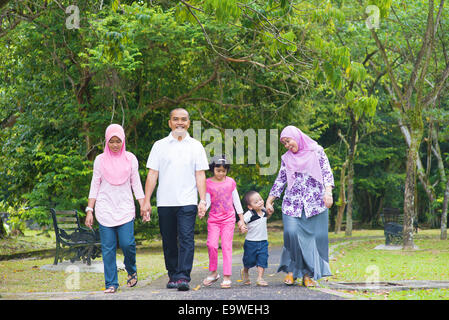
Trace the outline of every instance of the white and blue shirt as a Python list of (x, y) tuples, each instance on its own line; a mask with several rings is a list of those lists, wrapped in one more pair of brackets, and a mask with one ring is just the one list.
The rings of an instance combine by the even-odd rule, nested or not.
[(257, 241), (268, 240), (267, 227), (267, 215), (266, 211), (262, 208), (263, 216), (259, 216), (255, 210), (249, 210), (243, 215), (243, 219), (247, 227), (248, 231), (246, 236), (246, 240), (253, 241)]

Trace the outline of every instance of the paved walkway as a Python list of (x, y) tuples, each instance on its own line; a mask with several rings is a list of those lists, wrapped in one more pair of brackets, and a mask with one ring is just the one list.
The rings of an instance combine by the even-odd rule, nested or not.
[[(265, 280), (269, 283), (269, 287), (259, 287), (255, 285), (257, 273), (254, 268), (250, 270), (250, 277), (253, 283), (247, 287), (240, 282), (240, 271), (242, 267), (242, 252), (235, 253), (233, 257), (233, 274), (231, 278), (233, 284), (231, 289), (220, 289), (220, 280), (209, 287), (202, 286), (202, 280), (208, 275), (207, 263), (199, 265), (194, 267), (191, 274), (192, 280), (190, 284), (191, 290), (186, 292), (180, 292), (175, 289), (166, 289), (167, 277), (165, 273), (149, 279), (140, 279), (138, 285), (134, 288), (129, 288), (122, 286), (116, 294), (105, 294), (101, 291), (63, 292), (38, 292), (14, 294), (2, 294), (1, 299), (49, 300), (47, 299), (71, 300), (152, 300), (156, 301), (167, 300), (273, 300), (327, 300), (360, 299), (352, 295), (338, 290), (398, 290), (444, 288), (449, 288), (449, 281), (441, 281), (411, 280), (368, 283), (323, 282), (321, 287), (310, 289), (297, 285), (287, 286), (282, 283), (285, 273), (276, 273), (280, 259), (281, 247), (269, 247), (269, 266), (265, 273)], [(340, 241), (336, 243), (330, 242), (330, 259), (343, 247), (350, 241)], [(97, 266), (90, 266), (88, 272), (102, 272), (102, 263)], [(351, 241), (363, 241), (368, 239), (362, 238)], [(220, 262), (218, 272), (221, 274), (222, 270)], [(88, 268), (84, 264), (79, 268)], [(58, 267), (66, 267), (58, 263)]]
[[(183, 292), (173, 289), (166, 289), (167, 277), (164, 273), (153, 281), (145, 280), (140, 280), (137, 286), (133, 288), (121, 287), (116, 294), (105, 294), (101, 291), (89, 292), (31, 293), (8, 295), (3, 295), (2, 298), (7, 299), (58, 299), (62, 300), (71, 299), (94, 300), (339, 300), (352, 297), (332, 290), (323, 288), (309, 289), (299, 285), (287, 286), (281, 282), (286, 274), (276, 272), (280, 259), (281, 247), (270, 247), (269, 266), (265, 273), (264, 279), (269, 283), (269, 287), (259, 287), (255, 285), (257, 274), (255, 267), (250, 270), (251, 285), (244, 285), (240, 281), (240, 270), (242, 266), (242, 253), (234, 254), (233, 259), (232, 289), (220, 289), (220, 280), (208, 288), (202, 285), (202, 281), (208, 272), (204, 265), (194, 267), (191, 274), (192, 279), (190, 284), (191, 290)], [(219, 264), (219, 270), (220, 276), (222, 271), (221, 261)]]

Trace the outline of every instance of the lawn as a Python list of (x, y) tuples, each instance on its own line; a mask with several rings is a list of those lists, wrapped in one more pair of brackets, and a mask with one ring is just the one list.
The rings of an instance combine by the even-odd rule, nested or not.
[[(70, 279), (70, 270), (64, 271), (56, 271), (40, 270), (41, 266), (48, 265), (53, 263), (53, 258), (33, 259), (28, 258), (4, 261), (0, 261), (0, 293), (39, 292), (57, 292), (80, 291), (98, 291), (104, 289), (104, 275), (101, 273), (83, 273), (79, 278), (79, 285), (74, 286)], [(162, 250), (155, 248), (148, 249), (140, 248), (137, 253), (136, 262), (138, 269), (138, 275), (141, 280), (155, 277), (165, 271), (164, 259)], [(199, 248), (195, 253), (195, 264), (203, 264), (207, 259), (207, 248)], [(127, 274), (123, 269), (118, 272), (119, 282), (120, 286), (126, 286)], [(123, 261), (123, 256), (118, 249), (117, 261)]]
[(0, 255), (17, 254), (15, 253), (37, 251), (44, 249), (55, 249), (55, 235), (53, 231), (45, 233), (45, 234), (39, 231), (31, 230), (26, 230), (23, 236), (13, 236), (2, 239), (0, 237)]
[[(449, 280), (449, 245), (449, 240), (439, 240), (439, 230), (422, 230), (415, 238), (415, 244), (419, 250), (401, 250), (397, 251), (381, 250), (373, 250), (377, 245), (384, 244), (385, 239), (374, 239), (347, 241), (338, 246), (330, 264), (333, 276), (328, 278), (327, 281), (344, 282), (364, 282), (410, 280)], [(442, 289), (434, 290), (389, 291), (383, 292), (373, 292), (351, 291), (358, 296), (378, 299), (400, 300), (405, 299), (449, 299), (449, 290)]]

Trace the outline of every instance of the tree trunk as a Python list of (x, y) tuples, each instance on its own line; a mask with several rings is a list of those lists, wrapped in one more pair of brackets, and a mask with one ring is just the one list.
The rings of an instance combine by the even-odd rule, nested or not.
[(0, 239), (5, 237), (6, 235), (6, 231), (3, 224), (3, 220), (1, 216), (0, 217)]
[(353, 183), (354, 178), (354, 174), (353, 159), (349, 161), (348, 166), (348, 188), (347, 203), (346, 218), (346, 222), (345, 235), (348, 236), (352, 236), (352, 213), (353, 209), (352, 205), (353, 201), (353, 194), (354, 194), (353, 190), (354, 182)]
[(446, 183), (445, 187), (443, 204), (441, 218), (440, 229), (441, 227), (440, 240), (447, 240), (447, 213), (449, 197), (449, 180), (446, 176), (445, 171), (443, 159), (439, 145), (438, 140), (438, 122), (436, 124), (432, 126), (431, 133), (432, 141), (433, 143), (432, 150), (437, 160), (438, 170), (440, 174), (440, 178), (443, 185)]
[[(416, 156), (416, 167), (418, 171), (417, 176), (423, 187), (427, 194), (428, 198), (431, 203), (434, 201), (435, 197), (432, 186), (430, 184), (424, 173), (424, 169), (420, 158)], [(409, 149), (411, 146), (411, 134), (409, 131), (408, 127), (403, 124), (403, 120), (400, 116), (398, 119), (398, 123), (402, 133), (404, 137), (408, 147)]]
[(348, 188), (347, 195), (346, 223), (345, 236), (352, 236), (352, 229), (353, 225), (352, 218), (353, 207), (354, 187), (354, 162), (358, 138), (357, 130), (358, 130), (357, 126), (353, 124), (353, 133), (351, 137), (351, 140), (349, 148), (348, 157), (348, 177), (347, 184)]
[(448, 178), (445, 191), (441, 218), (441, 228), (440, 239), (442, 240), (446, 240), (447, 238), (447, 213), (449, 197), (449, 180)]
[[(404, 198), (404, 212), (403, 235), (403, 249), (414, 249), (413, 234), (413, 221), (415, 214), (415, 193), (417, 172), (416, 171), (416, 159), (418, 154), (419, 142), (421, 138), (420, 130), (412, 129), (411, 132), (411, 143), (408, 149), (406, 169), (406, 176)], [(419, 121), (417, 118), (415, 121)]]
[(380, 199), (378, 209), (376, 215), (374, 219), (375, 221), (374, 225), (377, 226), (381, 218), (380, 216), (383, 209), (383, 195)]
[(346, 175), (346, 168), (348, 164), (348, 160), (346, 160), (342, 166), (340, 178), (340, 191), (339, 200), (340, 206), (338, 206), (338, 211), (336, 221), (335, 230), (335, 234), (338, 234), (341, 230), (341, 226), (345, 209), (346, 205), (345, 185)]
[(82, 127), (83, 127), (83, 131), (85, 135), (85, 143), (86, 153), (88, 160), (92, 161), (96, 158), (95, 157), (96, 154), (92, 152), (92, 145), (91, 140), (89, 134), (89, 125), (87, 121), (84, 121)]
[(372, 197), (367, 193), (365, 193), (366, 197), (368, 201), (368, 209), (362, 217), (362, 223), (371, 222), (374, 215), (373, 213), (374, 209), (373, 211)]

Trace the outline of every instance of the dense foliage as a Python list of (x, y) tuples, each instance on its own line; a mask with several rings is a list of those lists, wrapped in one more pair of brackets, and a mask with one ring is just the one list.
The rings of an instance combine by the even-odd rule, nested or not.
[[(379, 26), (377, 32), (385, 44), (400, 86), (405, 86), (414, 63), (407, 53), (418, 51), (427, 15), (427, 1), (238, 1), (231, 0), (181, 1), (39, 1), (13, 0), (0, 9), (0, 142), (0, 205), (14, 214), (17, 227), (24, 227), (19, 222), (30, 217), (44, 225), (50, 223), (49, 207), (82, 209), (86, 206), (94, 157), (102, 152), (105, 128), (111, 123), (120, 123), (126, 128), (128, 148), (139, 160), (142, 183), (146, 180), (146, 160), (153, 143), (168, 134), (168, 114), (175, 106), (189, 109), (192, 121), (201, 121), (201, 130), (216, 129), (224, 136), (226, 129), (265, 129), (269, 146), (269, 130), (295, 125), (318, 141), (325, 149), (333, 169), (336, 187), (334, 198), (338, 206), (341, 170), (348, 159), (348, 183), (353, 186), (351, 202), (352, 219), (377, 226), (381, 207), (403, 207), (406, 170), (407, 146), (398, 123), (401, 116), (390, 91), (391, 80), (367, 24), (366, 7), (371, 4), (379, 8)], [(425, 176), (434, 194), (433, 204), (420, 183), (417, 189), (418, 220), (423, 224), (439, 226), (448, 171), (448, 90), (441, 90), (435, 104), (425, 109), (420, 117), (423, 122), (420, 157), (425, 166)], [(246, 151), (243, 164), (234, 164), (230, 175), (235, 178), (241, 195), (251, 189), (259, 190), (265, 198), (277, 174), (260, 175), (261, 159), (252, 164)], [(447, 4), (441, 15), (437, 46), (427, 69), (426, 81), (434, 84), (448, 63), (449, 34), (443, 32), (449, 19)], [(266, 151), (267, 156), (277, 148), (277, 167), (284, 150), (278, 142)], [(154, 221), (148, 229), (139, 225), (137, 230), (149, 236), (158, 230)], [(79, 9), (79, 26), (72, 11), (65, 11), (72, 4)], [(333, 226), (338, 207), (334, 206), (330, 212)], [(440, 152), (440, 162), (431, 150), (437, 146)], [(408, 21), (400, 27), (388, 20)], [(245, 150), (253, 146), (245, 139)], [(203, 136), (204, 146), (212, 141)], [(277, 217), (281, 207), (277, 201)]]

